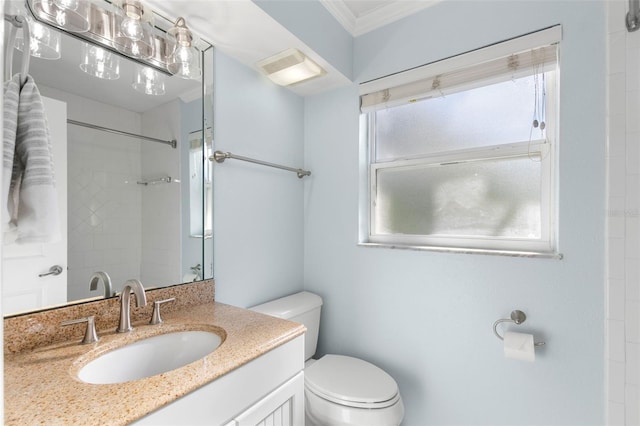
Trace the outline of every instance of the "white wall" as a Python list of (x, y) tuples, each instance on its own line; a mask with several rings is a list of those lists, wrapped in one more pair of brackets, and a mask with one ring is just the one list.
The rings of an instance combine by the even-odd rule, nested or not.
[(608, 127), (609, 139), (607, 154), (608, 174), (608, 253), (606, 323), (607, 327), (607, 340), (606, 363), (608, 376), (607, 385), (608, 414), (607, 421), (609, 425), (636, 425), (640, 423), (640, 325), (640, 165), (640, 127), (637, 122), (640, 111), (640, 32), (628, 33), (623, 22), (628, 8), (626, 2), (612, 1), (608, 3), (609, 81)]
[[(216, 280), (216, 301), (245, 307), (303, 289), (303, 190), (305, 183), (289, 172), (234, 160), (228, 160), (221, 164), (214, 163), (214, 276)], [(304, 106), (303, 99), (280, 87), (275, 86), (263, 76), (218, 51), (214, 53), (214, 149), (294, 167), (303, 167), (303, 128)]]
[[(418, 14), (356, 38), (354, 70), (357, 81), (365, 81), (557, 24), (564, 25), (560, 57), (559, 214), (559, 248), (564, 260), (532, 259), (364, 248), (357, 246), (358, 224), (358, 102), (356, 86), (305, 99), (305, 165), (314, 172), (305, 189), (305, 289), (319, 293), (324, 299), (319, 351), (361, 356), (383, 367), (397, 379), (406, 405), (405, 425), (483, 424), (492, 425), (556, 424), (561, 425), (603, 424), (604, 420), (604, 338), (605, 108), (605, 3), (600, 1), (442, 2)], [(491, 333), (494, 320), (507, 317), (512, 309), (522, 309), (529, 318), (517, 331), (533, 332), (538, 339), (547, 341), (532, 364), (503, 359), (501, 342)]]

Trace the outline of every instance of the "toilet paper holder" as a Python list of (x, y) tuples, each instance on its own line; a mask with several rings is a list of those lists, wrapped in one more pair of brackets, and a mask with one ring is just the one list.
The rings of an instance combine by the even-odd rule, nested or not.
[[(499, 319), (494, 322), (493, 327), (493, 332), (501, 341), (505, 339), (499, 334), (497, 330), (497, 326), (501, 323), (506, 322), (510, 322), (514, 323), (518, 325), (522, 323), (526, 320), (526, 314), (519, 310), (513, 310), (510, 315), (510, 319)], [(544, 346), (546, 342), (535, 342), (534, 345), (537, 346)]]

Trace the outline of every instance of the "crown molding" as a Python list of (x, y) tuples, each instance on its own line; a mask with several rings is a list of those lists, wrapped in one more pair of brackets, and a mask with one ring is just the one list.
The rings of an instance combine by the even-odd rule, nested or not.
[(320, 0), (320, 2), (334, 17), (348, 32), (354, 35), (357, 27), (357, 17), (353, 13), (346, 5), (343, 1), (329, 0)]
[(391, 23), (434, 5), (443, 0), (391, 0), (385, 5), (375, 9), (357, 18), (342, 0), (320, 0), (320, 2), (349, 33), (356, 37)]

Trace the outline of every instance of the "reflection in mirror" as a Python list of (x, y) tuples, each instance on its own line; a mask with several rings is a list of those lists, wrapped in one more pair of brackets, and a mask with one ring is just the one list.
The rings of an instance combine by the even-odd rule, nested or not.
[[(206, 159), (212, 143), (212, 102), (207, 83), (211, 81), (212, 49), (208, 44), (203, 53), (201, 78), (197, 80), (173, 77), (142, 66), (112, 52), (105, 51), (68, 35), (61, 34), (60, 59), (54, 61), (31, 56), (29, 72), (42, 95), (51, 140), (62, 238), (58, 242), (42, 244), (4, 244), (2, 256), (3, 310), (5, 315), (93, 298), (104, 297), (110, 284), (112, 293), (119, 292), (126, 279), (139, 278), (148, 289), (213, 277), (210, 162)], [(22, 60), (21, 51), (13, 52), (14, 72), (18, 72)], [(6, 38), (12, 23), (5, 22), (5, 56), (9, 47)], [(178, 147), (172, 148), (169, 141), (176, 139)]]

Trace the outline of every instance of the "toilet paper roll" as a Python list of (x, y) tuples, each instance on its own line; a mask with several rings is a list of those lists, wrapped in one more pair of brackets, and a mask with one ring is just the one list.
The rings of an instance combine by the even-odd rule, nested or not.
[(533, 337), (534, 335), (514, 332), (504, 332), (504, 356), (507, 358), (531, 362), (535, 361), (535, 349)]
[(198, 280), (199, 278), (197, 274), (187, 274), (189, 273), (185, 274), (184, 275), (182, 279), (184, 283), (193, 282)]

